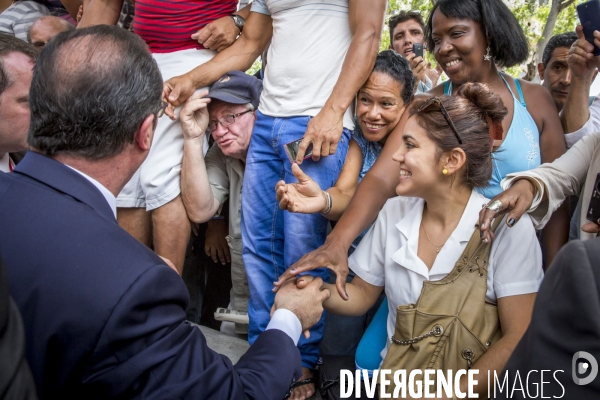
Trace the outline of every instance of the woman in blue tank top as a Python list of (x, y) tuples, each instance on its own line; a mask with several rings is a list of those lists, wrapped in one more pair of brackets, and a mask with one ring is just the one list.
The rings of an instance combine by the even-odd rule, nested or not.
[[(440, 0), (433, 9), (427, 24), (429, 34), (427, 45), (450, 80), (427, 93), (433, 95), (453, 95), (464, 82), (477, 82), (487, 84), (493, 92), (499, 95), (509, 111), (503, 122), (503, 136), (494, 139), (493, 172), (488, 187), (479, 190), (486, 198), (491, 198), (501, 192), (500, 182), (507, 174), (532, 169), (544, 162), (552, 162), (566, 151), (563, 129), (550, 94), (541, 85), (515, 79), (499, 71), (498, 67), (510, 67), (525, 61), (528, 55), (528, 44), (522, 30), (513, 14), (501, 0)], [(550, 263), (556, 253), (568, 239), (568, 211), (564, 207), (553, 218), (544, 230), (543, 237), (546, 253), (546, 262)]]

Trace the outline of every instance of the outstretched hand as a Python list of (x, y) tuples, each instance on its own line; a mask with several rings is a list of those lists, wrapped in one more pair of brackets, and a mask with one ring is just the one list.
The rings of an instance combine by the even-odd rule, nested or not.
[(338, 243), (328, 238), (324, 245), (302, 257), (302, 258), (291, 266), (275, 281), (273, 290), (277, 291), (286, 284), (287, 281), (302, 273), (319, 268), (326, 267), (333, 271), (336, 275), (336, 287), (342, 299), (347, 300), (348, 296), (346, 292), (346, 280), (349, 272), (348, 265), (348, 258), (347, 253), (348, 249)]
[(492, 210), (486, 207), (481, 209), (479, 219), (480, 232), (482, 240), (486, 242), (491, 242), (494, 237), (494, 233), (489, 229), (491, 225), (492, 220), (501, 215), (508, 213), (506, 220), (507, 225), (511, 227), (528, 211), (532, 204), (536, 192), (532, 183), (526, 179), (519, 179), (509, 188), (505, 191), (494, 197), (489, 204), (499, 200), (501, 204), (501, 209), (497, 211)]
[(286, 210), (290, 212), (310, 214), (314, 213), (321, 212), (327, 209), (327, 199), (324, 195), (322, 190), (318, 184), (309, 176), (302, 171), (298, 164), (292, 164), (292, 172), (298, 181), (297, 183), (287, 184), (282, 180), (277, 183), (275, 187), (276, 193), (276, 197), (282, 210)]

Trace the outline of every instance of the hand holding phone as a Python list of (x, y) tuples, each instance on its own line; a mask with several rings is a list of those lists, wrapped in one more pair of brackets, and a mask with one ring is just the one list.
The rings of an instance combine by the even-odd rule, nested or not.
[[(296, 162), (297, 155), (299, 146), (303, 139), (304, 138), (302, 138), (295, 140), (284, 145), (284, 149), (289, 159), (292, 164)], [(306, 151), (304, 159), (312, 158), (312, 144), (310, 144)]]
[(592, 0), (578, 5), (576, 7), (580, 22), (582, 26), (586, 40), (594, 46), (593, 54), (596, 56), (600, 55), (600, 48), (595, 45), (593, 32), (596, 30), (600, 31), (600, 1), (596, 0)]

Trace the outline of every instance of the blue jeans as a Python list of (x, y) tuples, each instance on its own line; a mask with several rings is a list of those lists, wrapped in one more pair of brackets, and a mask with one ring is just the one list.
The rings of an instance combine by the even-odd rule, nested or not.
[[(250, 292), (250, 299), (248, 309), (250, 321), (248, 339), (251, 345), (260, 333), (264, 331), (270, 319), (270, 311), (274, 302), (273, 283), (286, 269), (304, 255), (322, 245), (326, 237), (328, 221), (319, 214), (300, 214), (285, 212), (279, 209), (275, 193), (275, 184), (282, 179), (287, 183), (297, 182), (291, 171), (291, 164), (284, 150), (285, 144), (303, 137), (311, 117), (305, 116), (280, 118), (270, 117), (258, 112), (247, 156), (242, 195), (242, 218), (243, 258), (247, 274)], [(344, 129), (335, 154), (324, 158), (317, 162), (307, 159), (302, 163), (301, 168), (325, 190), (335, 184), (345, 161), (351, 134), (350, 130)], [(302, 336), (298, 344), (304, 367), (313, 368), (318, 357), (318, 345), (322, 337), (325, 315), (311, 330), (310, 338), (306, 339)], [(320, 276), (325, 282), (329, 274), (326, 268), (311, 271), (311, 275)]]

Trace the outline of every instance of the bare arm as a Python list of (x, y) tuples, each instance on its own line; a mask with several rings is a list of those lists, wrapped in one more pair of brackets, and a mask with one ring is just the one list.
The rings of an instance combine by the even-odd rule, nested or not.
[(191, 97), (181, 111), (181, 123), (184, 136), (184, 150), (181, 175), (181, 194), (189, 219), (195, 223), (202, 223), (214, 216), (218, 209), (219, 203), (213, 195), (209, 180), (203, 155), (204, 132), (208, 123), (208, 112), (205, 105), (211, 100), (201, 97), (206, 95), (208, 91), (202, 91)]
[[(349, 300), (343, 300), (340, 296), (334, 289), (334, 284), (323, 283), (320, 290), (327, 289), (330, 291), (330, 297), (323, 302), (324, 309), (335, 314), (347, 316), (358, 316), (363, 315), (374, 305), (384, 288), (383, 286), (375, 286), (368, 283), (356, 275), (347, 286), (349, 296)], [(307, 275), (298, 278), (297, 285), (299, 288), (303, 288), (314, 279), (311, 275)]]
[(353, 38), (343, 63), (341, 72), (330, 96), (321, 110), (309, 123), (303, 140), (298, 150), (297, 161), (301, 165), (309, 145), (313, 143), (313, 160), (317, 161), (320, 157), (334, 154), (343, 129), (343, 116), (352, 103), (357, 92), (367, 79), (373, 68), (378, 51), (383, 21), (386, 9), (386, 0), (349, 0), (349, 20)]
[(174, 107), (184, 103), (193, 93), (196, 89), (210, 85), (227, 72), (233, 70), (246, 71), (261, 54), (270, 42), (272, 35), (272, 20), (270, 16), (254, 12), (251, 12), (246, 22), (241, 36), (230, 46), (221, 52), (211, 60), (197, 67), (184, 75), (174, 77), (165, 82), (163, 89), (163, 100), (168, 101), (171, 106), (165, 112), (174, 119)]
[(106, 24), (107, 25), (115, 25), (118, 21), (123, 4), (123, 0), (91, 0), (88, 5), (84, 1), (84, 11), (83, 16), (76, 28), (82, 28), (94, 25)]
[[(536, 294), (524, 294), (526, 295), (509, 296), (498, 299), (498, 309), (500, 324), (502, 331), (502, 338), (496, 343), (491, 346), (488, 351), (481, 356), (473, 366), (472, 369), (480, 370), (478, 374), (473, 377), (479, 382), (474, 388), (474, 393), (479, 393), (479, 397), (487, 398), (488, 384), (488, 371), (490, 371), (490, 377), (494, 376), (494, 370), (499, 377), (512, 353), (528, 327), (530, 322), (535, 298)], [(463, 376), (460, 383), (461, 391), (466, 394), (468, 390), (467, 376)]]
[[(589, 105), (589, 99), (590, 89), (600, 57), (593, 58), (593, 46), (585, 40), (582, 27), (577, 26), (576, 31), (578, 38), (569, 51), (568, 62), (572, 77), (568, 96), (561, 114), (561, 121), (565, 133), (570, 133), (581, 129), (590, 118)], [(600, 40), (596, 39), (600, 43)]]
[(332, 207), (330, 212), (324, 216), (331, 220), (337, 221), (346, 210), (355, 192), (358, 185), (358, 179), (362, 165), (362, 152), (359, 146), (355, 140), (351, 140), (345, 163), (341, 173), (335, 185), (327, 190), (332, 199)]

